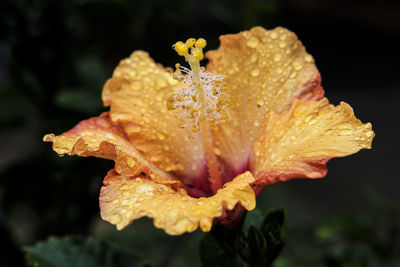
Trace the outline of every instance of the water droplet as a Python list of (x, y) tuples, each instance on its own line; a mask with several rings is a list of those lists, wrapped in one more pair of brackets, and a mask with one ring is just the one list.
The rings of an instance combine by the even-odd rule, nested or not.
[(112, 224), (119, 224), (117, 223), (121, 222), (122, 218), (120, 214), (114, 213), (116, 214), (111, 215), (109, 219), (109, 222)]
[(257, 77), (259, 74), (259, 69), (256, 68), (256, 69), (251, 70), (250, 74), (252, 75), (250, 76)]
[(169, 79), (170, 80), (168, 82), (172, 85), (174, 85), (178, 83), (179, 82), (174, 79)]
[(156, 162), (160, 161), (160, 158), (158, 156), (154, 155), (150, 157), (150, 159), (152, 162)]
[(162, 141), (163, 140), (165, 139), (165, 136), (161, 133), (157, 133), (157, 138)]
[(313, 119), (311, 119), (308, 123), (309, 125), (313, 125), (317, 123), (319, 121), (315, 118)]
[(313, 57), (310, 55), (306, 55), (305, 57), (305, 61), (308, 62), (313, 62)]
[(132, 82), (131, 89), (136, 91), (141, 89), (141, 85), (139, 81), (138, 83), (137, 81), (133, 83)]
[(293, 116), (296, 117), (297, 117), (304, 113), (305, 109), (305, 108), (301, 106), (297, 106), (293, 111)]
[(281, 59), (281, 54), (278, 53), (274, 55), (274, 60), (275, 62), (279, 62)]
[(126, 130), (127, 132), (132, 133), (139, 133), (141, 131), (141, 127), (137, 125), (131, 125), (127, 127)]
[(157, 85), (162, 88), (166, 86), (167, 86), (167, 82), (163, 79), (159, 78), (157, 81)]
[(133, 158), (129, 157), (126, 159), (126, 161), (127, 165), (131, 168), (134, 168), (136, 166), (136, 162)]
[(293, 65), (292, 63), (294, 69), (296, 70), (300, 70), (302, 67), (302, 62), (299, 60), (297, 59), (293, 61)]
[(286, 42), (284, 41), (280, 41), (279, 43), (279, 47), (282, 48), (286, 47)]
[(260, 156), (261, 152), (260, 143), (256, 143), (254, 147), (254, 150), (255, 154), (257, 157)]
[(251, 58), (250, 58), (252, 62), (256, 62), (258, 58), (257, 54), (253, 53), (251, 56)]
[(250, 37), (247, 41), (247, 46), (251, 48), (254, 48), (258, 46), (259, 42), (259, 40), (255, 37), (254, 36)]

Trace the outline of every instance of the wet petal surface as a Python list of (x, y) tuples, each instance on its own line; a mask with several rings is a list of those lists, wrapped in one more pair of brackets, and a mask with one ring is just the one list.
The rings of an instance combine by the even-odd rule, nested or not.
[(110, 106), (111, 119), (115, 122), (121, 123), (129, 139), (138, 151), (147, 159), (160, 168), (183, 179), (189, 180), (197, 178), (204, 168), (204, 155), (201, 140), (198, 136), (191, 137), (192, 131), (180, 129), (177, 121), (167, 109), (166, 102), (169, 94), (184, 85), (173, 79), (172, 73), (167, 71), (161, 66), (155, 63), (145, 51), (135, 51), (130, 57), (121, 61), (115, 70), (112, 78), (108, 80), (104, 87), (103, 94), (103, 100), (106, 106)]
[(225, 210), (232, 210), (238, 202), (247, 210), (252, 210), (255, 206), (255, 195), (252, 188), (249, 184), (254, 181), (254, 177), (249, 172), (239, 175), (232, 181), (228, 183), (213, 196), (206, 198), (192, 198), (182, 189), (175, 191), (168, 186), (153, 182), (145, 177), (128, 177), (119, 175), (115, 170), (111, 170), (108, 174), (104, 181), (104, 185), (101, 190), (100, 199), (100, 205), (102, 218), (117, 226), (118, 229), (122, 229), (134, 220), (144, 216), (152, 218), (156, 227), (164, 229), (168, 234), (175, 235), (196, 230), (199, 226), (204, 231), (208, 231), (212, 228), (213, 219), (222, 215)]
[(288, 109), (295, 98), (308, 99), (320, 99), (323, 95), (323, 91), (320, 85), (320, 75), (314, 63), (312, 56), (306, 53), (305, 49), (295, 34), (283, 28), (278, 28), (268, 31), (260, 27), (256, 27), (251, 30), (237, 34), (220, 36), (221, 44), (218, 50), (208, 52), (206, 56), (211, 60), (206, 70), (218, 74), (222, 74), (225, 78), (223, 84), (223, 91), (227, 96), (230, 105), (228, 109), (229, 122), (217, 126), (214, 132), (215, 143), (217, 154), (230, 168), (240, 172), (248, 163), (253, 144), (266, 114), (271, 111), (282, 112)]
[(142, 157), (131, 144), (122, 128), (112, 122), (108, 112), (101, 115), (81, 122), (72, 129), (59, 136), (53, 134), (49, 134), (44, 137), (44, 141), (53, 143), (53, 149), (61, 156), (65, 154), (83, 156), (92, 156), (114, 160), (116, 165), (116, 170), (122, 174), (131, 176), (144, 172), (157, 182), (179, 184), (171, 175), (159, 169), (153, 164)]
[(306, 177), (311, 178), (319, 178), (327, 175), (326, 163), (330, 158), (346, 156), (357, 152), (361, 149), (370, 148), (374, 134), (370, 123), (364, 124), (354, 116), (352, 108), (344, 102), (337, 106), (332, 106), (326, 98), (319, 101), (308, 101), (296, 100), (290, 111), (285, 114), (269, 113), (254, 145), (254, 149), (251, 169), (257, 179), (256, 183), (265, 185), (294, 178)]

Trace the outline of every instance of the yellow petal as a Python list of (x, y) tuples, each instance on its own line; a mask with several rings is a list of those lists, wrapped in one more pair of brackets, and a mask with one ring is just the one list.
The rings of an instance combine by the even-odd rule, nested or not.
[(131, 178), (119, 175), (112, 169), (108, 174), (104, 181), (104, 185), (101, 190), (100, 199), (100, 205), (102, 218), (117, 226), (118, 229), (122, 229), (134, 220), (144, 216), (152, 218), (156, 227), (164, 229), (168, 234), (175, 235), (196, 230), (198, 226), (204, 231), (208, 231), (212, 228), (213, 219), (222, 215), (225, 210), (232, 210), (238, 202), (247, 210), (252, 210), (255, 206), (255, 195), (249, 183), (253, 182), (254, 178), (249, 171), (238, 176), (232, 181), (228, 183), (213, 196), (208, 198), (192, 198), (182, 189), (175, 191), (168, 186), (156, 183), (144, 177)]
[(223, 160), (233, 168), (242, 168), (247, 164), (254, 141), (265, 114), (271, 111), (280, 112), (289, 109), (294, 98), (309, 99), (319, 99), (323, 97), (323, 91), (320, 85), (320, 75), (311, 56), (306, 53), (305, 49), (294, 33), (282, 28), (278, 28), (268, 31), (259, 26), (248, 31), (220, 37), (221, 44), (218, 50), (208, 52), (206, 56), (211, 60), (206, 69), (212, 73), (224, 75), (223, 88), (230, 105), (228, 109), (229, 122), (218, 126), (214, 132), (214, 142)]
[(290, 111), (285, 114), (279, 114), (272, 112), (266, 116), (266, 123), (260, 132), (259, 137), (254, 146), (252, 169), (257, 179), (257, 183), (268, 184), (299, 177), (318, 178), (325, 176), (326, 172), (326, 162), (332, 157), (341, 157), (355, 153), (361, 149), (370, 148), (374, 134), (369, 123), (364, 124), (354, 116), (352, 108), (344, 102), (335, 107), (325, 98), (320, 101), (308, 101), (296, 100)]
[(53, 143), (53, 149), (61, 156), (65, 154), (83, 156), (92, 156), (114, 160), (116, 163), (116, 168), (119, 173), (131, 176), (144, 172), (157, 182), (168, 183), (179, 185), (179, 181), (173, 180), (172, 176), (159, 169), (150, 162), (146, 161), (136, 150), (128, 140), (123, 130), (120, 126), (116, 125), (110, 120), (109, 113), (106, 112), (97, 117), (92, 118), (81, 122), (71, 130), (59, 136), (52, 134), (44, 136), (44, 141)]
[(171, 172), (180, 177), (196, 177), (204, 167), (203, 148), (199, 137), (190, 138), (191, 130), (178, 129), (178, 124), (173, 115), (168, 112), (166, 104), (167, 95), (184, 85), (174, 80), (171, 72), (166, 71), (162, 66), (155, 64), (146, 52), (136, 50), (130, 57), (121, 61), (115, 70), (112, 78), (105, 84), (102, 97), (105, 105), (110, 105), (111, 120), (121, 123), (129, 139), (145, 158), (167, 172)]

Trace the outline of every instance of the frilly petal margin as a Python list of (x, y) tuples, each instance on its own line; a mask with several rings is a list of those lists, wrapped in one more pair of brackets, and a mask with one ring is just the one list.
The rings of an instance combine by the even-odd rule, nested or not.
[(58, 136), (51, 134), (44, 135), (43, 141), (53, 143), (53, 148), (61, 157), (65, 154), (72, 155), (76, 155), (84, 157), (93, 156), (113, 160), (115, 161), (115, 167), (118, 172), (124, 175), (131, 176), (137, 175), (143, 172), (147, 174), (152, 179), (158, 182), (168, 184), (172, 184), (177, 188), (181, 182), (173, 179), (170, 175), (159, 169), (150, 162), (146, 161), (136, 150), (129, 141), (122, 127), (113, 123), (111, 120), (108, 112), (104, 112), (98, 117), (94, 117), (83, 121), (70, 130)]
[(104, 220), (116, 225), (119, 230), (124, 228), (134, 220), (146, 216), (152, 218), (156, 227), (164, 229), (169, 235), (177, 235), (196, 230), (198, 226), (204, 231), (210, 231), (214, 219), (222, 215), (227, 210), (232, 210), (238, 202), (247, 210), (251, 210), (255, 208), (256, 201), (254, 192), (250, 184), (255, 180), (250, 172), (246, 172), (238, 176), (232, 181), (228, 183), (212, 197), (191, 198), (183, 189), (174, 190), (169, 186), (157, 183), (142, 176), (136, 177), (128, 177), (120, 175), (114, 170), (111, 170), (104, 180), (104, 185), (101, 190), (100, 197), (100, 203), (101, 215)]
[(256, 178), (255, 184), (264, 186), (281, 181), (286, 181), (293, 178), (320, 178), (325, 176), (327, 172), (326, 164), (331, 158), (346, 156), (357, 152), (361, 149), (370, 149), (374, 134), (370, 123), (364, 124), (354, 116), (353, 109), (347, 104), (342, 102), (337, 106), (331, 105), (325, 97), (320, 101), (311, 101), (295, 100), (290, 111), (282, 114), (271, 113), (267, 114), (264, 127), (254, 145), (253, 157), (251, 164), (252, 171)]

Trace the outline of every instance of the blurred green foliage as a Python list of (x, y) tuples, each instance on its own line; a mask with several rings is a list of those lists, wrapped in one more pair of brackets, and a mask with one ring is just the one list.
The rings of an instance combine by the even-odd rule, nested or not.
[(337, 266), (356, 267), (376, 267), (381, 266), (394, 267), (400, 265), (400, 211), (399, 206), (392, 202), (387, 200), (381, 196), (373, 189), (370, 188), (366, 190), (366, 205), (370, 207), (370, 213), (366, 214), (355, 214), (349, 215), (343, 214), (332, 217), (314, 228), (299, 225), (290, 228), (288, 247), (284, 251), (283, 256), (277, 259), (276, 267), (297, 266), (324, 266), (333, 267)]
[(209, 233), (204, 234), (200, 244), (200, 253), (203, 266), (219, 267), (237, 267), (241, 266), (262, 267), (270, 267), (283, 248), (284, 239), (283, 234), (286, 216), (284, 209), (274, 209), (266, 214), (261, 225), (257, 226), (249, 224), (247, 236), (243, 231), (243, 224), (245, 224), (245, 215), (234, 229), (227, 228), (216, 224)]
[(68, 236), (69, 237), (59, 238), (51, 237), (45, 242), (40, 242), (31, 247), (28, 246), (23, 248), (26, 254), (27, 263), (32, 266), (42, 267), (68, 267), (72, 266), (79, 267), (99, 267), (97, 266), (111, 267), (138, 266), (145, 267), (150, 265), (143, 262), (136, 256), (132, 252), (124, 251), (124, 248), (105, 242), (101, 242), (93, 238), (74, 237)]
[[(279, 1), (247, 0), (207, 0), (203, 1), (163, 0), (132, 1), (128, 0), (67, 0), (63, 1), (41, 0), (5, 0), (0, 3), (0, 121), (2, 153), (0, 164), (0, 237), (4, 246), (1, 251), (0, 266), (25, 266), (25, 255), (30, 264), (39, 263), (46, 266), (67, 266), (70, 261), (80, 264), (100, 266), (142, 266), (142, 259), (153, 266), (200, 266), (201, 262), (198, 246), (203, 234), (198, 231), (177, 237), (165, 235), (163, 231), (154, 228), (150, 220), (144, 219), (135, 222), (121, 233), (99, 219), (98, 196), (103, 177), (113, 166), (113, 162), (92, 158), (60, 158), (41, 140), (44, 134), (52, 132), (60, 134), (87, 117), (96, 116), (104, 110), (101, 100), (102, 87), (119, 61), (138, 49), (149, 51), (155, 60), (172, 67), (177, 59), (170, 45), (178, 40), (200, 36), (207, 38), (210, 49), (217, 48), (219, 35), (241, 31), (256, 25), (270, 27), (280, 12)], [(398, 208), (386, 209), (388, 203), (373, 208), (373, 218), (341, 217), (317, 226), (301, 222), (294, 225), (288, 224), (287, 245), (274, 266), (399, 266), (399, 236)], [(280, 250), (281, 231), (274, 231), (268, 238), (250, 225), (261, 225), (264, 212), (260, 208), (248, 214), (244, 227), (247, 235), (241, 237), (243, 242), (255, 240), (263, 246), (274, 242), (276, 250)], [(241, 254), (255, 256), (252, 249)], [(259, 196), (258, 203), (263, 203), (263, 196)]]

